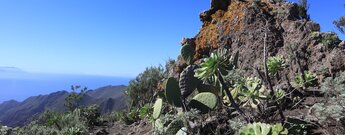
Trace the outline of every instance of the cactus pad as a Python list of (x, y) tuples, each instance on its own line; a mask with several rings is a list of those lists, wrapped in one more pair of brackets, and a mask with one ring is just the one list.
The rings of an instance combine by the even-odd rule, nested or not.
[(193, 64), (194, 58), (194, 49), (192, 45), (186, 44), (181, 48), (181, 55), (188, 65), (189, 65)]
[(154, 123), (154, 128), (157, 132), (158, 130), (158, 133), (163, 133), (164, 131), (164, 125), (160, 119), (157, 119)]
[(166, 130), (165, 134), (168, 135), (176, 135), (177, 132), (182, 128), (183, 128), (184, 125), (182, 120), (181, 119), (177, 119), (173, 121), (168, 125), (168, 128), (167, 126)]
[(215, 108), (217, 104), (218, 100), (216, 95), (210, 92), (202, 92), (204, 93), (200, 93), (197, 95), (190, 101), (189, 106), (189, 107), (198, 109), (199, 110), (204, 113), (206, 113), (210, 111), (211, 110), (215, 109)]
[(179, 86), (181, 90), (181, 94), (183, 99), (189, 96), (196, 88), (201, 81), (194, 77), (194, 70), (197, 69), (197, 65), (189, 65), (184, 69), (180, 75)]
[(177, 80), (175, 78), (171, 77), (166, 80), (165, 89), (166, 99), (168, 102), (169, 103), (177, 107), (181, 107), (182, 106), (181, 93), (179, 86), (179, 84)]
[(163, 100), (160, 98), (158, 98), (155, 103), (153, 107), (153, 117), (154, 119), (158, 119), (161, 114), (162, 107), (163, 103)]

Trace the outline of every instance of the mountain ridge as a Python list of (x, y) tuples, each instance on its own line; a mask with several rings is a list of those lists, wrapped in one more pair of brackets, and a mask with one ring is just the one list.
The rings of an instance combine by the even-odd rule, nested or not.
[[(14, 100), (5, 101), (0, 104), (0, 123), (9, 126), (13, 127), (22, 126), (29, 122), (33, 119), (38, 116), (46, 110), (50, 110), (57, 111), (61, 112), (66, 110), (64, 103), (65, 99), (70, 93), (66, 91), (58, 91), (45, 95), (40, 95), (28, 97), (28, 98), (21, 102)], [(113, 111), (117, 111), (125, 109), (127, 105), (126, 102), (127, 98), (124, 93), (126, 86), (122, 85), (115, 86), (110, 85), (102, 87), (92, 90), (87, 90), (80, 103), (81, 106), (85, 106), (93, 104), (99, 105), (99, 109), (101, 113), (109, 113)]]

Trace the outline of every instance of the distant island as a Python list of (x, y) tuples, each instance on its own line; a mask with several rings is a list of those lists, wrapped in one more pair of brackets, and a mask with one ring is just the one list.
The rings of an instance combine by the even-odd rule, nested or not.
[(9, 72), (13, 73), (14, 72), (21, 73), (26, 72), (20, 69), (21, 68), (14, 67), (4, 66), (0, 66), (0, 72)]

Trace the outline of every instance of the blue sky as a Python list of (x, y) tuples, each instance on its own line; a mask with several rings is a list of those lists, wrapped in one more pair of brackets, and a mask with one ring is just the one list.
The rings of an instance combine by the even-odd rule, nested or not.
[[(0, 66), (12, 66), (17, 67), (29, 72), (59, 73), (70, 74), (83, 74), (117, 76), (125, 76), (134, 77), (148, 66), (162, 64), (169, 58), (176, 58), (179, 52), (180, 42), (183, 37), (192, 37), (196, 35), (201, 25), (198, 15), (202, 11), (208, 9), (210, 0), (151, 0), (125, 1), (103, 0), (0, 0)], [(311, 0), (310, 14), (312, 19), (321, 24), (322, 31), (336, 31), (332, 23), (332, 21), (342, 15), (345, 15), (344, 2), (337, 0), (324, 1), (324, 0)], [(344, 35), (340, 37), (344, 40)]]

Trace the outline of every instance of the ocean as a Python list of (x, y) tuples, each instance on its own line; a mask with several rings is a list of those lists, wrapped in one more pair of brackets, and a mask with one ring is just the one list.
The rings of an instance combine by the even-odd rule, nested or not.
[(34, 96), (48, 94), (53, 92), (65, 90), (66, 91), (70, 91), (71, 85), (79, 85), (83, 87), (87, 87), (89, 89), (94, 89), (105, 86), (112, 85), (128, 85), (128, 83), (131, 78), (119, 77), (98, 76), (90, 75), (74, 75), (52, 74), (26, 73), (0, 73), (0, 102), (11, 100), (22, 101), (30, 96)]

